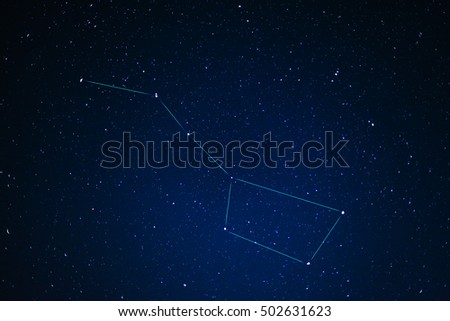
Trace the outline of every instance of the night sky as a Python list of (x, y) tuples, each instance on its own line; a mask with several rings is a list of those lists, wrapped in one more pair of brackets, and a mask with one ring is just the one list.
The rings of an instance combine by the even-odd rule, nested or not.
[[(1, 1), (1, 11), (0, 172), (0, 299), (18, 300), (450, 300), (449, 200), (450, 196), (449, 167), (450, 60), (448, 3), (439, 0), (418, 2), (312, 1), (172, 1), (95, 1), (82, 3)], [(181, 129), (153, 94), (157, 93), (185, 127), (203, 141), (259, 140), (270, 130), (275, 140), (292, 140), (299, 144), (311, 139), (323, 141), (324, 131), (333, 131), (336, 137), (350, 140), (342, 152), (350, 168), (285, 168), (227, 169), (232, 176), (346, 211), (311, 264), (305, 265), (241, 239), (223, 230), (230, 178), (219, 169), (165, 168), (102, 169), (101, 145), (108, 140), (120, 140), (124, 131), (131, 131), (133, 139), (164, 141)], [(291, 198), (234, 181), (229, 213), (229, 230), (306, 261), (334, 223), (337, 214)], [(148, 92), (149, 96), (92, 85), (82, 79)]]

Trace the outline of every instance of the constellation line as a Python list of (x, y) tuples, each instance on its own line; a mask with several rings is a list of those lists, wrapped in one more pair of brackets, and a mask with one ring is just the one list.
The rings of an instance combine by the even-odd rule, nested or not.
[(213, 160), (223, 172), (229, 176), (231, 175), (218, 163), (216, 159), (209, 154), (203, 147), (203, 146), (196, 141), (195, 141), (196, 143), (202, 150), (203, 151), (207, 154), (207, 156)]
[(164, 107), (167, 111), (177, 123), (183, 130), (187, 133), (186, 129), (183, 126), (174, 115), (170, 110), (164, 103), (160, 98), (159, 100), (160, 102)]
[(134, 90), (122, 87), (120, 87), (112, 85), (105, 84), (97, 82), (86, 80), (85, 81), (92, 84), (93, 84), (110, 88), (127, 91), (130, 92), (136, 93), (144, 95), (152, 95), (150, 94), (145, 92), (139, 91)]
[(328, 233), (315, 252), (312, 257), (310, 261), (312, 261), (321, 248), (323, 244), (324, 244), (331, 233), (341, 218), (341, 216), (340, 215), (332, 227), (329, 231)]
[(228, 196), (227, 205), (225, 221), (225, 227), (227, 226), (228, 218), (229, 209), (231, 194), (232, 186), (232, 182), (230, 182)]
[(284, 253), (259, 243), (255, 241), (249, 239), (237, 234), (230, 231), (229, 233), (237, 237), (247, 241), (251, 243), (259, 246), (266, 249), (274, 252), (281, 255), (296, 261), (301, 263), (305, 263), (304, 262), (298, 259)]
[[(112, 85), (105, 84), (103, 83), (86, 80), (86, 82), (97, 85), (102, 86), (109, 88), (121, 90), (144, 95), (151, 95), (151, 94), (144, 92), (116, 86)], [(160, 99), (159, 100), (160, 102), (166, 110), (186, 134), (188, 132), (171, 111), (164, 102)], [(224, 173), (230, 176), (230, 175), (217, 161), (214, 157), (210, 156), (210, 154), (197, 142), (196, 142), (199, 147), (208, 155), (208, 157), (212, 159)]]
[(244, 183), (258, 187), (264, 189), (280, 194), (286, 196), (297, 199), (301, 201), (313, 204), (321, 207), (326, 208), (330, 210), (337, 211), (339, 212), (339, 210), (322, 204), (308, 200), (289, 194), (279, 191), (275, 190), (271, 188), (267, 187), (254, 183), (249, 182), (241, 179), (236, 178), (236, 180), (240, 181)]

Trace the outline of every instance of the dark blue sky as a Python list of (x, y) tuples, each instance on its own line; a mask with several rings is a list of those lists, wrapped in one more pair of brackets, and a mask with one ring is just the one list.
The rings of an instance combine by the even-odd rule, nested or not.
[[(96, 1), (84, 4), (2, 2), (0, 69), (2, 77), (1, 110), (0, 207), (0, 298), (30, 300), (402, 300), (450, 300), (449, 213), (449, 46), (448, 5), (443, 1), (420, 3), (385, 1), (371, 4), (364, 1), (326, 2), (268, 1), (190, 3), (186, 1), (136, 2)], [(152, 97), (80, 83), (80, 78), (152, 93), (156, 92), (188, 130), (196, 132), (197, 139), (227, 141), (257, 139), (271, 130), (274, 139), (302, 143), (310, 139), (323, 140), (325, 130), (333, 131), (337, 137), (350, 140), (343, 152), (350, 168), (288, 169), (229, 169), (231, 175), (339, 209), (346, 212), (309, 267), (233, 236), (223, 230), (230, 178), (218, 169), (101, 169), (101, 145), (107, 140), (120, 140), (124, 131), (131, 131), (135, 140), (169, 140), (180, 128), (159, 102)], [(329, 211), (235, 182), (229, 215), (235, 232), (300, 258), (313, 250), (334, 222)]]

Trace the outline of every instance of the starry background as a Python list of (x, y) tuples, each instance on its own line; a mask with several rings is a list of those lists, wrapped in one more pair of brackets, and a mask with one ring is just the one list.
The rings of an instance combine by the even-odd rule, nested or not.
[[(0, 172), (0, 299), (19, 300), (450, 300), (449, 209), (449, 44), (448, 7), (445, 1), (402, 2), (244, 1), (142, 1), (44, 2), (1, 1), (1, 11)], [(342, 153), (351, 168), (289, 169), (229, 169), (231, 175), (347, 211), (309, 267), (239, 239), (223, 231), (229, 179), (220, 169), (102, 169), (100, 146), (108, 139), (120, 140), (123, 131), (131, 131), (134, 140), (167, 140), (180, 129), (156, 98), (80, 83), (81, 78), (158, 94), (180, 120), (200, 140), (260, 139), (268, 130), (276, 140), (294, 140), (298, 145), (309, 139), (323, 140), (324, 130), (332, 130), (337, 137), (351, 140)], [(241, 184), (235, 184), (230, 207), (230, 227), (240, 234), (303, 259), (312, 253), (308, 242), (320, 242), (334, 220), (326, 210)]]

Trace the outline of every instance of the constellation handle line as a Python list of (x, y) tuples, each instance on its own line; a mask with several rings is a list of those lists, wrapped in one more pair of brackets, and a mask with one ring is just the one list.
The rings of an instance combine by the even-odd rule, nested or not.
[(286, 196), (297, 199), (301, 201), (313, 204), (321, 207), (326, 208), (330, 210), (337, 211), (339, 212), (339, 210), (325, 205), (308, 200), (289, 194), (279, 191), (275, 190), (271, 188), (267, 187), (254, 183), (249, 182), (238, 178), (235, 179), (244, 183), (258, 187), (264, 189), (280, 194)]
[[(152, 95), (150, 94), (145, 92), (139, 91), (134, 90), (116, 86), (92, 81), (86, 80), (86, 82), (97, 85), (102, 86), (109, 88), (127, 91), (129, 92), (141, 94), (146, 95)], [(160, 99), (159, 100), (160, 102), (166, 110), (176, 122), (183, 131), (187, 133), (188, 132), (171, 111), (164, 102)], [(198, 142), (197, 144), (208, 156), (210, 158), (216, 163), (223, 172), (229, 176), (230, 176), (228, 172), (218, 163), (216, 159), (209, 155), (209, 154)]]
[(259, 246), (266, 249), (281, 255), (296, 261), (301, 263), (305, 263), (304, 262), (298, 259), (281, 252), (267, 246), (261, 244), (257, 242), (246, 238), (230, 231), (229, 233), (237, 237), (247, 241), (251, 243)]
[(120, 87), (112, 85), (105, 84), (97, 82), (86, 80), (85, 81), (92, 84), (93, 84), (110, 88), (127, 91), (130, 92), (136, 93), (144, 95), (152, 95), (150, 94), (145, 92), (139, 91), (134, 90), (122, 87)]
[(210, 158), (214, 161), (223, 172), (229, 176), (231, 175), (218, 163), (216, 159), (209, 154), (203, 147), (203, 146), (196, 141), (195, 141), (196, 143), (208, 156)]
[(324, 244), (331, 233), (341, 218), (341, 216), (340, 215), (332, 227), (329, 231), (328, 233), (315, 252), (312, 257), (310, 261), (312, 261), (321, 248), (323, 244)]
[[(109, 88), (127, 91), (129, 92), (136, 93), (144, 95), (151, 95), (151, 94), (144, 92), (130, 89), (122, 87), (115, 86), (97, 82), (86, 80), (86, 82), (97, 85), (102, 86)], [(173, 114), (170, 110), (164, 103), (160, 98), (159, 100), (162, 105), (163, 105), (166, 110), (172, 117), (182, 129), (186, 132), (185, 128), (182, 125), (178, 120)]]
[(186, 130), (174, 115), (170, 110), (164, 103), (160, 98), (159, 100), (162, 105), (163, 105), (166, 110), (172, 117), (182, 129), (186, 132), (187, 132)]
[(228, 218), (229, 209), (231, 194), (232, 186), (232, 182), (230, 182), (228, 196), (227, 205), (225, 221), (225, 227), (227, 226)]

